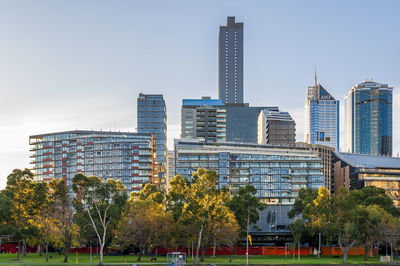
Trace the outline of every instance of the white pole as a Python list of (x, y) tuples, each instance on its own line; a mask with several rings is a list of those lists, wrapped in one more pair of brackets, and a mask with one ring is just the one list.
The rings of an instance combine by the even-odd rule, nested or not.
[(298, 261), (300, 261), (300, 240), (298, 243)]
[(92, 263), (92, 241), (90, 241), (90, 263)]
[(247, 224), (247, 228), (246, 243), (246, 262), (247, 266), (249, 264), (248, 262), (249, 246), (249, 236), (248, 238), (249, 234), (249, 210), (248, 208)]
[(321, 232), (319, 232), (319, 239), (318, 254), (318, 258), (320, 258), (321, 250)]

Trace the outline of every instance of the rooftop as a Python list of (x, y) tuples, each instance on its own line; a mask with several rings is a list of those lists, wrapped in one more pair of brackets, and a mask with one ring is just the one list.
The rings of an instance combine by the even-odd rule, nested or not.
[(359, 154), (347, 153), (335, 152), (335, 154), (338, 158), (342, 160), (348, 164), (354, 167), (365, 168), (377, 168), (396, 169), (400, 169), (400, 158), (393, 157), (377, 156), (363, 155)]
[(65, 134), (69, 134), (84, 135), (93, 134), (112, 135), (120, 135), (139, 136), (149, 136), (152, 134), (148, 133), (126, 132), (114, 131), (107, 131), (89, 130), (70, 130), (72, 131), (67, 131), (48, 133), (33, 135), (31, 135), (30, 138), (38, 138), (46, 136), (58, 135)]
[(267, 120), (282, 121), (294, 121), (291, 117), (289, 113), (287, 112), (276, 111), (265, 109), (264, 109), (260, 112), (263, 112)]
[(214, 99), (205, 98), (201, 99), (183, 99), (182, 102), (182, 106), (222, 106), (224, 105), (221, 99)]

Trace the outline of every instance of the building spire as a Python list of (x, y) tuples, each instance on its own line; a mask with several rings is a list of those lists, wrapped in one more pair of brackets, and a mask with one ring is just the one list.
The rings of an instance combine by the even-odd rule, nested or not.
[(316, 88), (318, 83), (317, 80), (317, 68), (315, 64), (315, 68), (314, 79), (315, 86)]

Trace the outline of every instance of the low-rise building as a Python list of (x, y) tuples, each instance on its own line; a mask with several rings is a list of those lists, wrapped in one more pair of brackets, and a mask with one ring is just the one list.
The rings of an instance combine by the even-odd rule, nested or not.
[(348, 153), (334, 152), (334, 156), (333, 160), (334, 164), (334, 185), (333, 190), (336, 194), (342, 186), (349, 190), (360, 189), (366, 186), (375, 186), (379, 188), (384, 188), (389, 196), (392, 198), (396, 207), (400, 207), (400, 158), (393, 157), (377, 156), (364, 155)]

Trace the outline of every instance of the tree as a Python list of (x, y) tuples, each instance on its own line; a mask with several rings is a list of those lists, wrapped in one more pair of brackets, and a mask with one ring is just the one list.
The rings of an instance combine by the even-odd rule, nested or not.
[[(208, 238), (212, 240), (211, 244), (213, 247), (213, 256), (215, 256), (216, 250), (216, 246), (219, 245), (233, 246), (237, 242), (239, 235), (239, 226), (236, 220), (236, 218), (233, 212), (229, 211), (226, 215), (226, 219), (213, 223), (211, 223), (210, 230), (210, 237)], [(204, 256), (204, 251), (203, 254)]]
[(223, 221), (226, 217), (229, 210), (225, 198), (227, 193), (217, 188), (217, 175), (215, 171), (207, 170), (199, 168), (196, 173), (193, 174), (191, 182), (189, 180), (178, 175), (171, 180), (171, 188), (168, 195), (168, 207), (172, 212), (175, 219), (181, 223), (186, 224), (191, 224), (195, 230), (197, 237), (195, 265), (198, 264), (199, 251), (203, 242), (203, 233), (209, 231), (210, 221)]
[(163, 205), (148, 199), (142, 200), (130, 200), (128, 203), (127, 210), (124, 212), (115, 232), (116, 237), (115, 242), (119, 244), (124, 248), (137, 247), (139, 250), (137, 261), (141, 261), (142, 251), (151, 249), (161, 244), (168, 239), (168, 235), (171, 233), (173, 224), (173, 218), (171, 214), (166, 212)]
[(164, 201), (165, 196), (164, 194), (156, 185), (152, 184), (146, 184), (143, 189), (138, 192), (132, 192), (130, 196), (131, 200), (135, 199), (142, 200), (151, 200), (157, 203), (162, 204)]
[(242, 232), (246, 231), (246, 247), (247, 265), (248, 263), (248, 244), (249, 228), (251, 224), (255, 224), (259, 219), (259, 211), (263, 210), (264, 206), (255, 195), (256, 195), (257, 191), (254, 186), (248, 185), (244, 187), (240, 187), (238, 193), (239, 194), (234, 195), (229, 205), (230, 209), (234, 212), (237, 220)]
[(69, 250), (72, 246), (77, 240), (79, 232), (79, 227), (74, 221), (74, 214), (72, 206), (71, 200), (68, 196), (68, 189), (64, 180), (64, 179), (57, 180), (53, 179), (50, 183), (50, 185), (52, 196), (54, 202), (52, 210), (53, 210), (53, 223), (57, 229), (55, 233), (55, 237), (61, 242), (64, 252), (64, 262), (67, 263), (68, 261)]
[(127, 198), (124, 186), (120, 182), (109, 179), (105, 182), (100, 178), (93, 176), (87, 177), (79, 172), (72, 180), (73, 186), (73, 191), (77, 194), (77, 198), (74, 201), (74, 206), (77, 212), (77, 215), (80, 222), (85, 221), (92, 227), (96, 235), (100, 245), (100, 255), (99, 264), (103, 265), (103, 253), (107, 240), (106, 236), (109, 229), (114, 227), (120, 218), (122, 210), (125, 205)]
[[(51, 216), (53, 205), (53, 200), (50, 193), (49, 186), (47, 182), (37, 182), (33, 184), (32, 192), (33, 193), (29, 195), (30, 199), (30, 203), (28, 208), (28, 212), (30, 216), (29, 222), (36, 230), (38, 237), (39, 235), (40, 250), (40, 254), (42, 254), (43, 239), (45, 238), (46, 262), (48, 262), (49, 233), (51, 222)], [(34, 237), (36, 240), (37, 236)]]
[(14, 169), (11, 174), (8, 175), (7, 180), (6, 191), (6, 195), (11, 199), (13, 207), (12, 210), (12, 216), (17, 230), (16, 231), (14, 237), (17, 239), (18, 243), (17, 261), (21, 260), (20, 259), (21, 247), (21, 240), (24, 240), (25, 244), (24, 228), (27, 228), (28, 224), (28, 217), (26, 212), (26, 208), (28, 204), (29, 195), (30, 195), (32, 191), (33, 181), (33, 173), (28, 169), (21, 170), (19, 169)]
[(17, 230), (12, 218), (13, 203), (11, 199), (6, 195), (6, 191), (2, 190), (0, 193), (0, 235), (5, 236), (13, 236), (16, 234)]
[(312, 226), (311, 222), (312, 218), (309, 216), (314, 213), (315, 201), (318, 196), (318, 191), (314, 189), (308, 188), (302, 188), (299, 192), (299, 197), (296, 199), (292, 209), (288, 213), (288, 217), (291, 219), (295, 219), (293, 223), (289, 225), (291, 231), (294, 239), (294, 243), (297, 243), (299, 241), (311, 243), (315, 244), (315, 234), (318, 229)]

